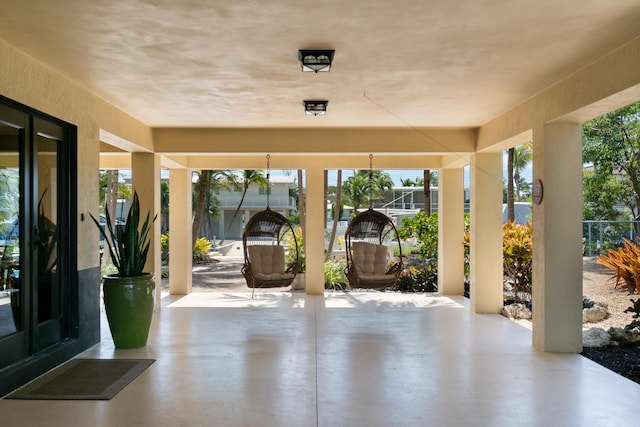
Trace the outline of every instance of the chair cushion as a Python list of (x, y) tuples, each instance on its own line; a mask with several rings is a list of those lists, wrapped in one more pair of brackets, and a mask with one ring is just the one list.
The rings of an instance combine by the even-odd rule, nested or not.
[(284, 247), (279, 245), (254, 245), (248, 247), (248, 255), (253, 274), (262, 274), (267, 275), (278, 274), (282, 275), (285, 271), (285, 258)]
[(352, 245), (352, 256), (354, 265), (359, 275), (371, 275), (382, 276), (386, 273), (388, 266), (388, 249), (386, 245), (380, 245), (364, 242), (354, 242)]
[(294, 274), (290, 273), (277, 273), (267, 274), (261, 273), (257, 273), (253, 275), (256, 279), (265, 281), (286, 280), (291, 280), (294, 278)]

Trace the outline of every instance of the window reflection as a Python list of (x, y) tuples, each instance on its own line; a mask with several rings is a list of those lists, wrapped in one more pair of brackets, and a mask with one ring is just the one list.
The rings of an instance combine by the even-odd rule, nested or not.
[(0, 337), (11, 334), (22, 329), (22, 299), (20, 279), (20, 238), (19, 233), (20, 186), (19, 163), (19, 134), (17, 130), (6, 126), (0, 126)]

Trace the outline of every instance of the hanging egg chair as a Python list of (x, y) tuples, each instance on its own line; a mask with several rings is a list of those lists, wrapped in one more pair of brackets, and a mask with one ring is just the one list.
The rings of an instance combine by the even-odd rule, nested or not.
[[(370, 196), (370, 208), (356, 215), (351, 221), (347, 229), (345, 237), (347, 266), (345, 272), (351, 288), (361, 288), (384, 289), (395, 285), (402, 270), (402, 252), (401, 243), (398, 232), (391, 218), (384, 214), (373, 209), (371, 203), (371, 193)], [(372, 179), (372, 155), (370, 155), (370, 187)], [(393, 250), (397, 246), (399, 256), (395, 257)]]
[[(283, 215), (270, 209), (269, 204), (269, 194), (267, 190), (267, 205), (265, 210), (258, 212), (251, 217), (244, 228), (242, 238), (243, 242), (244, 262), (241, 272), (250, 288), (266, 288), (290, 286), (298, 272), (300, 261), (300, 256), (296, 236), (292, 225)], [(286, 261), (286, 242), (288, 238), (293, 240), (295, 253), (288, 265)], [(267, 155), (267, 182), (269, 182), (269, 155)]]

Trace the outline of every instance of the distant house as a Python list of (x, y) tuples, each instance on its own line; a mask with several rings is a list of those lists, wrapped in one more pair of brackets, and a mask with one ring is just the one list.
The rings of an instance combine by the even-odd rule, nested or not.
[(237, 217), (230, 227), (231, 221), (241, 199), (243, 190), (223, 189), (217, 190), (216, 195), (222, 204), (221, 217), (212, 222), (212, 229), (217, 230), (216, 239), (241, 239), (244, 226), (250, 217), (257, 212), (265, 209), (267, 205), (267, 194), (269, 198), (269, 205), (271, 209), (287, 217), (297, 211), (296, 199), (290, 196), (290, 190), (297, 187), (295, 176), (270, 176), (270, 185), (268, 189), (263, 188), (258, 185), (252, 184), (248, 189)]

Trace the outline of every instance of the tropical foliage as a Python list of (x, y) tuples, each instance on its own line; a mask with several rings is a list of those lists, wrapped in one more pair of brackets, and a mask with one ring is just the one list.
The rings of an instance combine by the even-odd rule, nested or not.
[(134, 191), (133, 201), (128, 213), (124, 226), (114, 226), (111, 220), (109, 210), (106, 211), (106, 227), (103, 229), (99, 221), (91, 214), (91, 218), (101, 233), (105, 240), (105, 245), (108, 249), (112, 261), (118, 272), (117, 275), (121, 277), (132, 277), (141, 276), (146, 262), (150, 244), (149, 237), (152, 222), (157, 218), (150, 219), (150, 212), (147, 212), (144, 222), (140, 224), (140, 204), (138, 196)]
[(640, 299), (635, 300), (631, 299), (632, 306), (631, 306), (624, 310), (625, 313), (632, 313), (632, 317), (634, 320), (624, 327), (628, 330), (635, 328), (640, 327)]
[[(17, 213), (19, 209), (19, 201), (20, 197), (19, 184), (19, 175), (17, 170), (7, 169), (0, 169), (0, 221), (4, 221), (9, 219)], [(1, 232), (5, 230), (0, 230)]]
[(438, 245), (438, 216), (437, 212), (427, 216), (424, 212), (418, 212), (411, 218), (404, 218), (401, 225), (398, 229), (398, 233), (401, 239), (412, 239), (418, 246), (418, 253), (421, 259), (437, 259)]
[(298, 272), (305, 272), (306, 270), (305, 254), (303, 237), (301, 228), (299, 225), (293, 227), (295, 235), (295, 241), (293, 235), (289, 232), (284, 236), (286, 247), (286, 256), (285, 261), (287, 266), (293, 265), (296, 261), (296, 243), (297, 241), (298, 255)]
[(212, 246), (210, 241), (203, 237), (199, 237), (196, 241), (194, 245), (193, 254), (193, 261), (201, 261), (205, 259)]
[(640, 103), (636, 103), (583, 123), (583, 161), (587, 166), (584, 178), (584, 187), (585, 215), (589, 215), (588, 219), (615, 219), (616, 214), (614, 204), (624, 204), (629, 210), (631, 217), (638, 218), (640, 211)]
[(359, 209), (363, 207), (368, 207), (373, 201), (382, 199), (385, 190), (390, 190), (393, 186), (393, 181), (388, 173), (381, 170), (361, 170), (354, 171), (354, 175), (346, 179), (342, 187), (342, 194), (345, 204), (351, 204), (354, 209), (354, 214)]
[(396, 283), (396, 290), (403, 292), (437, 292), (437, 262), (435, 263), (428, 263), (421, 268), (417, 268), (416, 266), (410, 266), (401, 272)]
[(614, 271), (615, 287), (625, 284), (630, 293), (640, 293), (640, 287), (637, 285), (640, 284), (640, 247), (636, 244), (624, 238), (623, 246), (616, 249), (609, 249), (607, 253), (598, 257), (598, 262)]
[(342, 290), (348, 288), (348, 280), (345, 273), (346, 265), (346, 259), (342, 258), (335, 260), (328, 260), (324, 262), (324, 273), (325, 289)]
[[(513, 287), (515, 299), (525, 299), (523, 294), (531, 294), (533, 260), (532, 245), (532, 226), (531, 221), (526, 225), (516, 223), (509, 221), (503, 225), (503, 272), (505, 281)], [(465, 275), (469, 275), (470, 251), (469, 216), (465, 213), (465, 233), (464, 237), (465, 257)]]
[(508, 281), (513, 287), (516, 300), (521, 299), (522, 293), (531, 294), (533, 260), (532, 253), (532, 227), (531, 223), (524, 225), (509, 221), (503, 225), (503, 266), (504, 274)]

